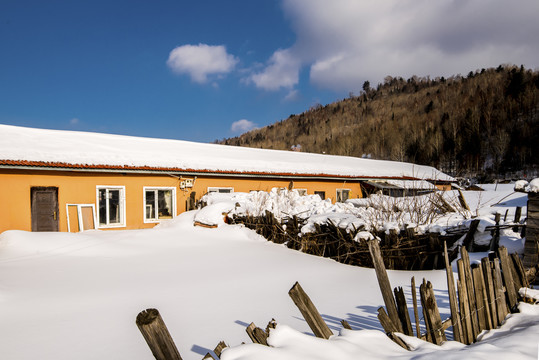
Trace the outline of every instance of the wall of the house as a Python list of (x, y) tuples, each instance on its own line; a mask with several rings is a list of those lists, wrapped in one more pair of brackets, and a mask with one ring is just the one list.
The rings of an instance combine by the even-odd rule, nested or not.
[(452, 190), (451, 184), (449, 183), (436, 183), (434, 184), (437, 189), (443, 191), (448, 191)]
[[(180, 177), (163, 174), (108, 173), (67, 171), (29, 170), (12, 170), (0, 169), (0, 233), (6, 230), (22, 230), (31, 231), (31, 202), (30, 193), (32, 187), (58, 187), (59, 221), (60, 231), (68, 231), (67, 221), (66, 204), (94, 204), (97, 212), (96, 186), (125, 186), (126, 218), (125, 226), (119, 229), (136, 229), (153, 227), (156, 223), (144, 223), (144, 199), (143, 187), (176, 187), (176, 215), (186, 210), (186, 204), (193, 191), (197, 200), (208, 191), (208, 187), (231, 187), (237, 192), (247, 192), (253, 190), (269, 191), (274, 187), (288, 188), (292, 179), (239, 178), (202, 176), (178, 178)], [(293, 180), (293, 188), (298, 189), (306, 189), (308, 194), (314, 194), (314, 191), (324, 191), (326, 197), (335, 201), (337, 189), (350, 189), (350, 198), (357, 198), (362, 196), (359, 182), (307, 180)], [(195, 182), (192, 188), (180, 189), (180, 182), (186, 179), (191, 179)]]

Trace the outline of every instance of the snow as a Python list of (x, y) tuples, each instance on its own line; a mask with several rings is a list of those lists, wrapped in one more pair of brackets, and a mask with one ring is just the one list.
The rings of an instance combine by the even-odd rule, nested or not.
[(287, 151), (270, 150), (190, 142), (186, 141), (135, 137), (85, 132), (49, 130), (4, 125), (0, 125), (0, 160), (25, 161), (57, 162), (75, 165), (148, 167), (153, 168), (166, 168), (190, 171), (270, 173), (284, 174), (323, 175), (362, 177), (409, 177), (421, 179), (454, 180), (449, 176), (431, 167), (407, 163)]
[(524, 180), (519, 180), (515, 182), (514, 190), (517, 191), (525, 191), (526, 186), (528, 185), (528, 181)]
[[(440, 347), (412, 338), (402, 336), (415, 350), (408, 353), (386, 337), (376, 317), (377, 310), (383, 303), (374, 270), (341, 264), (331, 260), (301, 253), (267, 241), (241, 225), (228, 225), (223, 222), (223, 212), (247, 211), (249, 204), (245, 199), (252, 197), (265, 207), (270, 205), (284, 216), (297, 199), (293, 192), (276, 193), (271, 203), (261, 194), (255, 193), (208, 199), (210, 204), (205, 210), (186, 212), (175, 219), (152, 229), (123, 231), (89, 231), (82, 233), (37, 233), (9, 230), (0, 235), (0, 301), (2, 316), (0, 331), (0, 358), (13, 360), (40, 359), (149, 359), (153, 356), (135, 324), (136, 314), (151, 306), (159, 310), (184, 360), (200, 359), (222, 339), (232, 347), (223, 352), (222, 360), (319, 359), (430, 359), (436, 357), (452, 359), (537, 359), (539, 333), (539, 306), (520, 303), (520, 313), (509, 315), (501, 328), (482, 333), (480, 342), (468, 347), (450, 340)], [(300, 282), (335, 335), (328, 341), (315, 338), (287, 293), (296, 280)], [(403, 286), (407, 299), (411, 303), (410, 279), (414, 275), (418, 284), (424, 277), (432, 282), (443, 319), (449, 318), (445, 271), (388, 271), (392, 287)], [(279, 325), (270, 334), (271, 348), (251, 344), (244, 329), (251, 322), (263, 328), (274, 317)], [(522, 202), (522, 197), (505, 196), (509, 190), (483, 192), (485, 202), (498, 205), (478, 210), (485, 216), (494, 209), (504, 209)], [(359, 209), (351, 204), (341, 208), (332, 208), (317, 198), (319, 207), (333, 209), (335, 214), (346, 214), (343, 209)], [(522, 249), (522, 239), (512, 239), (502, 233), (501, 245), (512, 240), (515, 249)], [(219, 227), (211, 229), (194, 226), (195, 220), (215, 223)], [(341, 330), (340, 319), (346, 319), (355, 330)], [(308, 203), (315, 202), (314, 198), (297, 204), (298, 209)], [(476, 195), (464, 192), (468, 200)], [(479, 259), (485, 253), (473, 253)]]
[(536, 302), (534, 303), (539, 303), (539, 290), (526, 288), (520, 288), (519, 291), (520, 296), (525, 297), (527, 297), (534, 300)]
[(415, 189), (432, 190), (436, 190), (436, 186), (431, 183), (426, 181), (422, 181), (418, 180), (419, 181), (407, 180), (386, 180), (385, 183), (401, 188), (406, 189)]
[(528, 192), (532, 192), (536, 193), (539, 192), (539, 178), (536, 178), (531, 181), (526, 188), (527, 193)]

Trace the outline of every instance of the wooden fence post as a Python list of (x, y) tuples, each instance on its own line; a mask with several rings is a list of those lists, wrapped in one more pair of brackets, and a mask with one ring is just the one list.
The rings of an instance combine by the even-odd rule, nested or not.
[(465, 278), (463, 283), (466, 287), (470, 306), (470, 311), (469, 315), (471, 320), (474, 341), (480, 332), (477, 317), (477, 306), (476, 299), (474, 293), (474, 289), (472, 273), (470, 261), (469, 256), (467, 250), (463, 247), (461, 247), (461, 258), (463, 262)]
[(426, 285), (423, 283), (420, 288), (420, 293), (423, 307), (426, 311), (427, 316), (425, 320), (429, 324), (428, 328), (431, 334), (433, 343), (439, 345), (440, 345), (447, 340), (445, 334), (434, 294), (433, 288), (430, 280)]
[(182, 359), (167, 328), (157, 309), (150, 308), (139, 313), (136, 319), (136, 323), (143, 336), (151, 350), (154, 356), (158, 360), (182, 360)]
[(514, 253), (511, 256), (513, 260), (517, 274), (520, 279), (520, 284), (521, 282), (522, 287), (529, 287), (528, 278), (527, 280), (526, 272), (524, 268), (521, 260), (518, 254)]
[(513, 274), (512, 259), (510, 259), (506, 248), (502, 246), (498, 250), (499, 255), (502, 268), (503, 272), (503, 277), (509, 303), (509, 307), (511, 312), (517, 304), (517, 294), (515, 290), (515, 286), (513, 278)]
[[(515, 211), (515, 214), (513, 222), (516, 224), (518, 224), (520, 221), (520, 219), (522, 211), (522, 207), (518, 206)], [(519, 231), (518, 226), (514, 226), (513, 228), (513, 232), (517, 232)]]
[(404, 331), (404, 335), (413, 336), (413, 332), (407, 306), (403, 288), (401, 287), (396, 287), (394, 290), (399, 316)]
[(464, 343), (462, 336), (462, 326), (458, 310), (457, 294), (456, 294), (454, 278), (452, 268), (450, 262), (447, 248), (447, 244), (444, 240), (444, 257), (446, 269), (446, 275), (451, 315), (451, 319), (453, 330), (454, 340), (459, 342)]
[(416, 288), (415, 281), (415, 277), (413, 276), (411, 280), (412, 293), (412, 297), (414, 313), (416, 329), (416, 333), (418, 338), (421, 338), (420, 325), (419, 317), (418, 312), (417, 301)]
[(317, 337), (328, 339), (334, 334), (332, 332), (322, 318), (312, 301), (304, 291), (297, 281), (289, 291), (289, 295), (292, 299), (300, 311), (313, 332)]
[(498, 325), (498, 319), (496, 305), (496, 294), (492, 274), (492, 266), (490, 261), (488, 257), (485, 257), (481, 259), (482, 268), (483, 272), (483, 276), (485, 280), (485, 285), (487, 294), (488, 304), (490, 310), (490, 314), (491, 318), (492, 328), (496, 328)]
[(384, 308), (380, 307), (378, 310), (378, 318), (387, 335), (395, 342), (402, 347), (409, 350), (408, 346), (397, 336), (393, 334), (398, 331), (393, 322), (389, 317)]
[(220, 341), (213, 351), (217, 356), (219, 358), (221, 357), (222, 353), (223, 350), (229, 346), (223, 341)]
[(474, 342), (474, 337), (473, 333), (470, 313), (471, 313), (465, 277), (464, 266), (462, 259), (458, 259), (457, 264), (459, 277), (458, 284), (458, 294), (459, 300), (460, 314), (463, 324), (463, 332), (465, 336), (465, 344), (470, 344)]
[(496, 304), (498, 319), (498, 324), (502, 323), (508, 313), (507, 305), (505, 298), (505, 293), (503, 289), (503, 284), (500, 266), (499, 259), (495, 258), (494, 261), (493, 278), (495, 290), (496, 298)]
[(467, 249), (467, 251), (471, 252), (473, 250), (474, 246), (474, 234), (476, 233), (480, 220), (475, 220), (471, 221), (470, 227), (463, 241), (462, 246)]
[(396, 327), (399, 332), (403, 332), (402, 326), (401, 326), (395, 301), (387, 273), (384, 265), (379, 246), (378, 240), (374, 239), (368, 241), (369, 251), (371, 255), (375, 270), (379, 285), (383, 298), (389, 317)]
[(492, 233), (492, 237), (490, 245), (490, 251), (496, 252), (497, 251), (499, 246), (500, 230), (498, 226), (500, 222), (501, 217), (501, 213), (496, 213), (495, 216), (495, 221), (496, 225)]
[(484, 296), (486, 293), (484, 287), (483, 288), (484, 281), (482, 281), (482, 270), (480, 266), (472, 268), (472, 273), (474, 285), (474, 292), (476, 300), (477, 308), (477, 313), (479, 329), (479, 332), (486, 329), (490, 329), (489, 324), (489, 317), (487, 314), (486, 307), (484, 306), (485, 300)]
[(254, 344), (255, 343), (263, 345), (268, 346), (267, 339), (268, 335), (265, 331), (260, 328), (256, 327), (256, 326), (253, 322), (246, 328), (246, 332)]
[(341, 323), (344, 329), (353, 330), (349, 323), (345, 320), (343, 320), (345, 319), (341, 320)]

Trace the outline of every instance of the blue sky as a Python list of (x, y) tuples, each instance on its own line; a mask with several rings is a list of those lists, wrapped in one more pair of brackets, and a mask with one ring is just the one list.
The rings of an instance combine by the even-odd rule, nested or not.
[(317, 104), (326, 104), (360, 92), (364, 81), (369, 80), (372, 85), (382, 82), (385, 76), (448, 76), (505, 63), (512, 63), (534, 69), (539, 66), (538, 25), (539, 3), (535, 0), (461, 0), (396, 0), (378, 1), (356, 0), (253, 0), (141, 1), (3, 0), (0, 4), (0, 123), (43, 128), (91, 131), (207, 142), (237, 135), (255, 126), (264, 126), (286, 118), (292, 113), (300, 113)]

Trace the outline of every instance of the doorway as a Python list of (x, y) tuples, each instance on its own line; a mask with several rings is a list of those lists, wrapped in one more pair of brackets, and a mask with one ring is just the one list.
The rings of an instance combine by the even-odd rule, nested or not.
[(31, 213), (32, 231), (59, 231), (58, 193), (58, 187), (31, 187)]

